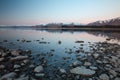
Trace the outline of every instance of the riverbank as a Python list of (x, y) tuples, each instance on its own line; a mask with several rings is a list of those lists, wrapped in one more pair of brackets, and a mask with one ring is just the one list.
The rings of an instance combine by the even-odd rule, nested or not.
[[(68, 63), (64, 63), (64, 61), (68, 61), (66, 60), (72, 61), (72, 57), (63, 57), (63, 62), (61, 62), (57, 64), (63, 64), (63, 67), (57, 67), (56, 66), (55, 64), (50, 64), (46, 58), (46, 56), (49, 58), (53, 56), (55, 54), (51, 53), (55, 51), (53, 50), (52, 49), (50, 53), (40, 53), (38, 56), (38, 54), (34, 57), (30, 54), (35, 54), (30, 52), (32, 51), (30, 50), (19, 50), (21, 49), (10, 50), (6, 48), (2, 47), (0, 47), (0, 80), (13, 80), (11, 79), (18, 80), (88, 80), (119, 80), (120, 78), (120, 45), (116, 44), (107, 43), (108, 39), (107, 40), (106, 42), (91, 44), (89, 41), (89, 46), (90, 50), (91, 51), (87, 52), (83, 49), (84, 41), (77, 41), (74, 43), (79, 44), (80, 44), (80, 47), (76, 47), (76, 50), (74, 51), (71, 49), (66, 51), (66, 54), (70, 54), (68, 55), (75, 54), (76, 56), (76, 61), (70, 64), (67, 64), (70, 66), (67, 66), (67, 70), (64, 66)], [(34, 60), (37, 59), (40, 61), (36, 63), (35, 64)], [(56, 62), (55, 60), (54, 62)]]

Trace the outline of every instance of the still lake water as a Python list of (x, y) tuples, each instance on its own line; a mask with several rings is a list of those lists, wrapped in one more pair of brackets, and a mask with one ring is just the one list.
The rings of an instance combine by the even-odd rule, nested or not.
[[(98, 42), (102, 42), (106, 41), (106, 38), (110, 38), (112, 39), (108, 42), (113, 43), (120, 44), (120, 33), (118, 32), (110, 32), (102, 31), (104, 32), (96, 31), (83, 31), (65, 30), (46, 30), (28, 29), (16, 29), (4, 28), (0, 28), (0, 46), (2, 46), (6, 47), (10, 49), (16, 49), (31, 50), (32, 52), (32, 56), (36, 56), (42, 53), (51, 53), (55, 54), (51, 57), (46, 57), (48, 60), (48, 64), (51, 64), (55, 66), (64, 67), (60, 64), (64, 62), (68, 64), (64, 64), (67, 66), (71, 63), (72, 63), (77, 60), (76, 59), (75, 54), (68, 54), (67, 51), (71, 50), (73, 52), (79, 48), (81, 47), (86, 51), (84, 52), (89, 52), (90, 50), (90, 44), (93, 44)], [(69, 60), (64, 61), (63, 58), (65, 57), (73, 57)], [(84, 43), (74, 43), (77, 41), (84, 41)], [(31, 42), (21, 42), (21, 40), (27, 40)], [(35, 62), (39, 63), (39, 61), (36, 57)], [(86, 55), (84, 53), (82, 54), (81, 52), (81, 56), (82, 56)], [(60, 41), (61, 41), (61, 44), (57, 43)], [(7, 42), (4, 42), (4, 40), (7, 40)], [(20, 41), (17, 41), (18, 40)]]

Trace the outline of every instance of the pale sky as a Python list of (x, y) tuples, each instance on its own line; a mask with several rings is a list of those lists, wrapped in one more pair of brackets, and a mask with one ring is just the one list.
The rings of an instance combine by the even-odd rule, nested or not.
[(104, 20), (113, 18), (120, 17), (120, 0), (0, 0), (0, 25), (36, 25), (40, 24), (55, 23), (83, 23), (85, 24), (91, 22), (100, 20)]

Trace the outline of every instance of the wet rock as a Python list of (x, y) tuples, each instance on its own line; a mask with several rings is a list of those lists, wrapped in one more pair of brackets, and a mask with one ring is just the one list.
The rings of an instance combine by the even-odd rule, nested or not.
[(33, 71), (38, 73), (43, 71), (43, 66), (40, 65), (38, 66), (34, 69), (35, 70)]
[(120, 77), (118, 77), (113, 80), (120, 80)]
[(61, 44), (63, 42), (59, 41), (58, 40), (58, 44)]
[(7, 80), (11, 78), (12, 79), (14, 79), (15, 78), (17, 74), (15, 72), (11, 72), (11, 73), (6, 74), (1, 77), (0, 80)]
[(95, 71), (93, 70), (88, 69), (80, 67), (77, 67), (70, 70), (70, 72), (74, 74), (78, 74), (84, 76), (91, 76), (95, 74)]
[(27, 56), (16, 56), (18, 57), (13, 57), (9, 60), (11, 61), (22, 60), (30, 58)]
[(14, 66), (15, 69), (22, 67), (20, 65), (16, 64)]
[(75, 61), (75, 63), (74, 61), (72, 65), (74, 66), (78, 66), (79, 65), (78, 61)]
[(43, 73), (36, 73), (35, 76), (38, 77), (44, 77), (46, 75)]
[(63, 73), (61, 74), (66, 73), (66, 70), (64, 69), (59, 69), (60, 73)]
[(86, 62), (85, 61), (84, 66), (90, 66), (92, 64), (90, 62)]
[(13, 50), (12, 52), (11, 50), (11, 54), (14, 56), (19, 56), (21, 51), (17, 50)]
[(94, 58), (98, 58), (99, 56), (100, 55), (96, 53), (94, 54), (93, 55)]
[(23, 60), (23, 63), (28, 64), (30, 62), (29, 59), (25, 59), (27, 60)]
[[(29, 77), (27, 76), (25, 77), (21, 77), (14, 80), (29, 80)], [(33, 79), (32, 78), (32, 80), (33, 80)]]
[(18, 69), (13, 70), (16, 72), (20, 72), (20, 70)]
[(36, 67), (32, 64), (28, 66), (30, 67), (28, 68), (32, 68)]
[(0, 62), (2, 62), (4, 59), (5, 58), (0, 58)]
[(106, 74), (102, 74), (99, 76), (100, 80), (109, 80), (109, 76)]
[(74, 43), (84, 43), (84, 41), (77, 41)]
[(95, 70), (99, 69), (98, 68), (93, 66), (90, 66), (90, 69)]
[(113, 70), (108, 71), (115, 77), (117, 76), (117, 72)]
[(8, 40), (3, 40), (3, 42), (8, 42)]
[(0, 70), (4, 69), (6, 67), (4, 65), (0, 65)]

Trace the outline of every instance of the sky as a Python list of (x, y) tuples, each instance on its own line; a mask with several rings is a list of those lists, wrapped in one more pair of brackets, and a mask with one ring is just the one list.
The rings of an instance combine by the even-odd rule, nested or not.
[(56, 23), (80, 23), (85, 24), (96, 21), (100, 20), (104, 20), (113, 18), (120, 17), (120, 0), (0, 0), (0, 25), (37, 25), (41, 24)]

